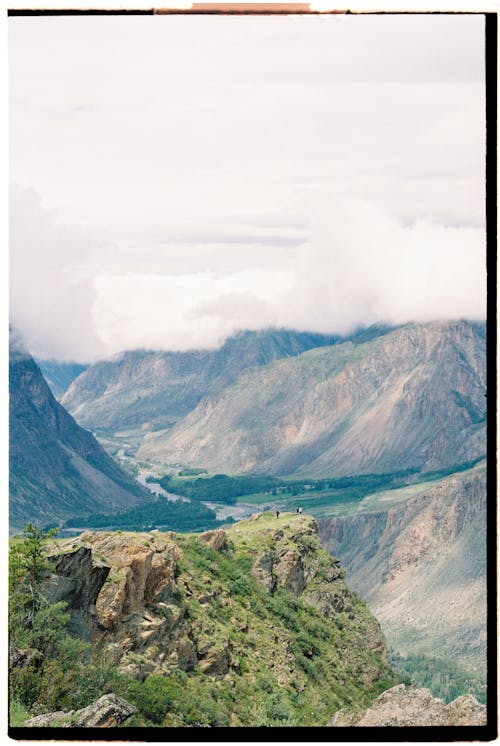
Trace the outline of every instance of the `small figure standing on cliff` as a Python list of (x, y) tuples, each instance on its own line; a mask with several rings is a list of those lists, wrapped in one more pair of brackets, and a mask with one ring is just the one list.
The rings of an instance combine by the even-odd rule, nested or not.
[(298, 513), (301, 514), (302, 514), (302, 507), (299, 507), (297, 510)]
[(280, 514), (280, 511), (278, 510), (276, 510), (276, 518), (279, 518)]

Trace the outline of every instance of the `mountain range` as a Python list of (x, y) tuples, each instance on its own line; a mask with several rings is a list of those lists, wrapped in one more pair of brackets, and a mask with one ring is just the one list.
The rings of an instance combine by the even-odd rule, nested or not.
[(135, 436), (138, 458), (165, 466), (178, 464), (225, 473), (258, 473), (315, 477), (412, 469), (425, 471), (451, 467), (483, 456), (486, 448), (486, 403), (485, 324), (465, 321), (405, 325), (397, 328), (375, 327), (344, 340), (281, 330), (242, 333), (228, 340), (221, 349), (211, 352), (170, 353), (135, 351), (92, 365), (73, 381), (61, 401), (81, 424), (99, 433)]
[(170, 464), (177, 463), (229, 473), (245, 472), (316, 477), (414, 469), (425, 471), (449, 467), (484, 455), (486, 447), (486, 398), (485, 331), (483, 325), (461, 321), (452, 323), (411, 324), (366, 340), (355, 340), (317, 348), (242, 373), (236, 382), (219, 393), (207, 395), (187, 416), (170, 429), (145, 435), (137, 457)]
[(339, 337), (311, 333), (269, 329), (255, 332), (243, 331), (227, 340), (220, 348), (213, 350), (196, 350), (185, 352), (168, 352), (145, 350), (126, 351), (111, 358), (93, 364), (72, 382), (61, 401), (82, 426), (101, 431), (134, 431), (143, 432), (169, 427), (194, 409), (201, 399), (209, 394), (216, 394), (235, 381), (241, 373), (249, 368), (264, 366), (276, 360), (297, 355), (306, 350), (335, 342)]

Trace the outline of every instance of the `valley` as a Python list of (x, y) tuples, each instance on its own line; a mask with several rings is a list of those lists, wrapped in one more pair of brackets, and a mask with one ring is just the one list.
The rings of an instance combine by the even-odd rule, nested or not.
[[(463, 321), (371, 329), (344, 339), (284, 332), (240, 333), (218, 351), (189, 353), (134, 352), (83, 368), (49, 366), (53, 389), (69, 378), (69, 388), (57, 396), (74, 412), (72, 416), (57, 402), (29, 354), (11, 347), (11, 533), (19, 533), (24, 521), (35, 521), (45, 528), (60, 527), (59, 552), (95, 551), (111, 568), (112, 583), (102, 590), (100, 608), (105, 615), (128, 611), (119, 624), (117, 642), (130, 646), (130, 657), (116, 662), (135, 679), (147, 681), (166, 673), (151, 667), (145, 639), (156, 639), (165, 600), (155, 609), (150, 598), (126, 600), (130, 585), (149, 586), (148, 570), (135, 580), (136, 565), (123, 558), (164, 540), (188, 547), (182, 536), (227, 536), (231, 546), (258, 556), (264, 535), (281, 545), (281, 520), (287, 538), (281, 549), (267, 549), (252, 573), (275, 591), (281, 572), (273, 570), (276, 556), (300, 539), (292, 554), (300, 563), (289, 567), (291, 588), (302, 587), (309, 535), (329, 552), (347, 583), (377, 618), (388, 647), (385, 660), (393, 666), (392, 681), (414, 681), (448, 702), (467, 692), (486, 702), (486, 382), (484, 325)], [(318, 666), (304, 663), (309, 688)], [(287, 723), (299, 712), (286, 700)], [(213, 687), (194, 678), (189, 679), (188, 687)], [(214, 566), (196, 559), (196, 573)], [(226, 661), (233, 644), (216, 653)], [(83, 608), (73, 622), (82, 630)], [(173, 713), (169, 724), (185, 722)], [(117, 685), (124, 696), (134, 688)], [(280, 672), (278, 687), (288, 687)], [(94, 644), (98, 638), (85, 621)], [(232, 679), (232, 663), (223, 675)], [(209, 624), (211, 641), (218, 632)], [(188, 586), (200, 581), (195, 572)], [(247, 587), (247, 575), (237, 581)]]

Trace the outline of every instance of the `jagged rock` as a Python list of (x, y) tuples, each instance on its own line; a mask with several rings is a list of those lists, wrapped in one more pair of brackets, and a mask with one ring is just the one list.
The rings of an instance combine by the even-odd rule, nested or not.
[(251, 571), (252, 574), (259, 583), (268, 591), (273, 593), (277, 586), (277, 579), (273, 570), (275, 561), (275, 557), (273, 552), (263, 552), (254, 564)]
[(26, 723), (26, 727), (114, 727), (122, 723), (136, 712), (136, 708), (114, 693), (104, 695), (87, 707), (79, 710), (66, 712), (60, 711), (40, 715), (30, 719)]
[(297, 548), (286, 549), (280, 553), (278, 560), (273, 569), (279, 586), (297, 595), (301, 594), (305, 587), (306, 583), (304, 573), (304, 567), (301, 554)]
[(198, 663), (198, 658), (194, 644), (188, 637), (184, 636), (175, 642), (172, 653), (174, 660), (179, 668), (184, 671), (190, 671), (194, 669)]
[(84, 546), (80, 546), (73, 551), (52, 556), (48, 558), (55, 568), (55, 572), (49, 575), (44, 582), (44, 590), (46, 598), (50, 603), (65, 602), (71, 615), (71, 630), (85, 639), (89, 639), (95, 626), (96, 600), (110, 572), (110, 566), (93, 558), (91, 548)]
[(227, 536), (225, 531), (221, 529), (217, 529), (201, 533), (199, 536), (200, 539), (207, 543), (210, 547), (216, 551), (224, 551), (227, 547)]
[(370, 708), (359, 712), (350, 713), (343, 709), (336, 714), (331, 723), (333, 727), (414, 726), (474, 726), (486, 724), (486, 708), (471, 695), (463, 695), (449, 704), (445, 704), (442, 700), (434, 697), (428, 689), (422, 688), (418, 689), (412, 686), (407, 686), (400, 684), (386, 691), (378, 697)]
[(200, 661), (199, 666), (201, 672), (216, 677), (221, 677), (228, 673), (231, 661), (231, 653), (229, 643), (227, 643), (221, 647), (211, 647)]

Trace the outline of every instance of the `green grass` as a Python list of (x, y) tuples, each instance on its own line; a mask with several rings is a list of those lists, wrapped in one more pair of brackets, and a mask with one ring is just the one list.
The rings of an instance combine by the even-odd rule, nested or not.
[[(308, 513), (316, 517), (338, 516), (361, 512), (370, 512), (387, 509), (426, 491), (438, 482), (448, 478), (452, 479), (456, 473), (475, 472), (486, 468), (485, 459), (476, 459), (475, 461), (459, 465), (453, 468), (420, 474), (405, 474), (400, 472), (384, 475), (362, 475), (336, 479), (308, 480), (314, 489), (303, 490), (294, 495), (283, 493), (272, 495), (264, 493), (239, 496), (236, 502), (268, 506), (285, 511), (294, 511), (299, 505)], [(334, 483), (342, 485), (343, 481), (345, 485), (334, 489), (330, 489), (325, 485)], [(290, 482), (291, 485), (304, 484), (307, 480)], [(373, 489), (377, 482), (380, 489)], [(284, 480), (280, 480), (279, 485), (285, 484)]]
[(9, 723), (11, 727), (23, 727), (30, 716), (26, 709), (16, 700), (11, 700), (9, 704)]

